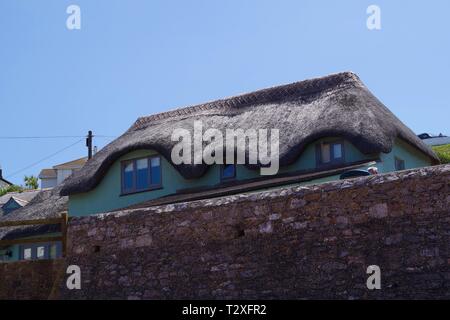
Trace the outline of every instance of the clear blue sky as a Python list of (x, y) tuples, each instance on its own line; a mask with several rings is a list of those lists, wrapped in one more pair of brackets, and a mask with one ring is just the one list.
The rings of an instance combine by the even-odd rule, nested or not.
[[(450, 0), (415, 1), (313, 0), (272, 1), (252, 0), (128, 1), (98, 0), (46, 1), (0, 0), (0, 136), (81, 136), (91, 129), (98, 135), (119, 136), (140, 116), (276, 85), (348, 70), (356, 72), (376, 96), (382, 101), (405, 123), (417, 133), (426, 132), (449, 134), (450, 103), (448, 99), (450, 67)], [(0, 161), (5, 177), (79, 140), (79, 138), (33, 140), (0, 140)], [(86, 149), (83, 141), (63, 152), (10, 178), (11, 182), (22, 183), (24, 174), (38, 174), (40, 169), (86, 155)], [(381, 7), (381, 31), (369, 31), (366, 26), (366, 9), (371, 3)], [(66, 29), (67, 8), (72, 3), (81, 7), (81, 30)], [(94, 141), (100, 148), (111, 140), (99, 137)]]

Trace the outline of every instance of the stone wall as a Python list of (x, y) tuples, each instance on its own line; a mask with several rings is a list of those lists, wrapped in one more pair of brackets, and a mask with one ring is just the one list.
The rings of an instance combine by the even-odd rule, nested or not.
[(64, 264), (63, 260), (60, 259), (56, 260), (25, 261), (10, 263), (0, 263), (0, 300), (11, 299), (40, 299), (38, 300), (48, 299), (53, 291), (58, 292), (58, 286), (54, 287), (59, 283), (62, 276), (61, 271)]
[[(69, 253), (66, 263), (80, 265), (82, 284), (81, 290), (66, 290), (62, 280), (60, 298), (175, 299), (229, 299), (278, 298), (282, 299), (315, 298), (359, 299), (394, 298), (450, 298), (450, 165), (446, 165), (328, 183), (313, 186), (276, 189), (268, 191), (186, 203), (126, 211), (72, 219), (69, 228)], [(381, 269), (381, 290), (370, 291), (366, 287), (368, 265), (378, 265)]]

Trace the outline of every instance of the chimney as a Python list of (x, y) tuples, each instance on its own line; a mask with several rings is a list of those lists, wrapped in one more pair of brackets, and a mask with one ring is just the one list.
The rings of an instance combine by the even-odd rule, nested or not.
[(3, 179), (2, 173), (2, 169), (0, 165), (0, 179)]

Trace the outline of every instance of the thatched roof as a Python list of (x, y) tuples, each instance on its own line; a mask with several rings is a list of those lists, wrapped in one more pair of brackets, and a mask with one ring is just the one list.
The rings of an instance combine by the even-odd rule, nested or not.
[[(387, 153), (391, 151), (396, 138), (401, 138), (427, 155), (436, 163), (440, 162), (435, 154), (408, 128), (385, 107), (364, 85), (356, 75), (350, 72), (345, 72), (324, 77), (266, 89), (238, 96), (140, 118), (121, 136), (98, 152), (92, 159), (87, 162), (83, 169), (69, 177), (61, 191), (62, 195), (86, 192), (95, 188), (109, 168), (121, 156), (136, 149), (155, 149), (171, 163), (171, 151), (176, 142), (171, 142), (171, 134), (175, 128), (183, 128), (193, 132), (193, 121), (202, 120), (204, 129), (215, 128), (223, 131), (227, 129), (280, 129), (280, 167), (292, 164), (300, 155), (308, 144), (322, 137), (333, 136), (341, 136), (352, 142), (363, 154)], [(174, 166), (184, 178), (190, 179), (202, 176), (208, 169), (208, 165), (189, 165), (183, 164)], [(248, 166), (256, 169), (258, 165)]]
[[(7, 221), (14, 221), (29, 220), (60, 217), (62, 212), (67, 211), (67, 206), (68, 198), (59, 196), (61, 187), (57, 187), (53, 189), (45, 189), (40, 192), (25, 206), (11, 212), (11, 213), (0, 218), (0, 222)], [(39, 226), (6, 228), (4, 227), (0, 228), (0, 239), (8, 239), (17, 238), (39, 234), (58, 231), (59, 226), (49, 225), (41, 225)]]

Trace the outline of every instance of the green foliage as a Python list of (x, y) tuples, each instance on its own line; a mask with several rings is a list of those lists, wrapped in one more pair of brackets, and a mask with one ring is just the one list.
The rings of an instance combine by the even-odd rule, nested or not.
[(24, 177), (24, 181), (26, 188), (31, 189), (38, 189), (38, 178), (32, 175), (30, 176), (26, 176)]
[(435, 153), (437, 154), (441, 161), (441, 163), (445, 164), (450, 163), (450, 144), (446, 144), (448, 145), (434, 146), (432, 147)]
[(0, 196), (2, 196), (7, 193), (12, 192), (22, 192), (23, 190), (24, 189), (20, 186), (16, 185), (11, 185), (4, 188), (0, 189)]

